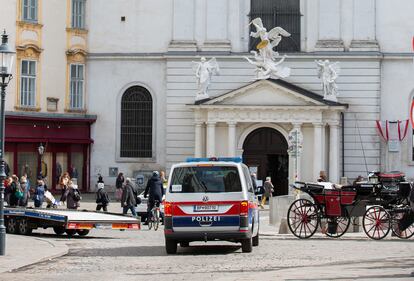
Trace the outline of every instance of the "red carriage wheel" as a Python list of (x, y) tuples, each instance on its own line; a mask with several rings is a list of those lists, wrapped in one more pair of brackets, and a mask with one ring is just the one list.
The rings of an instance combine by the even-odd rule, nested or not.
[(378, 240), (382, 239), (387, 236), (390, 230), (390, 222), (391, 216), (383, 207), (379, 206), (373, 206), (368, 209), (365, 213), (363, 217), (363, 228), (366, 235), (372, 239)]
[(351, 221), (348, 213), (346, 209), (345, 208), (345, 212), (344, 216), (338, 217), (328, 218), (327, 221), (327, 226), (328, 228), (328, 224), (333, 223), (335, 226), (336, 224), (336, 229), (335, 233), (330, 233), (327, 228), (327, 231), (324, 233), (328, 236), (332, 238), (338, 238), (342, 236), (348, 229)]
[(406, 229), (402, 231), (400, 231), (399, 226), (399, 222), (402, 218), (404, 215), (404, 213), (394, 213), (392, 216), (392, 221), (391, 225), (392, 231), (396, 236), (402, 239), (407, 239), (411, 238), (414, 234), (414, 224), (412, 224)]
[(318, 227), (319, 222), (318, 213), (318, 209), (316, 205), (309, 200), (305, 199), (299, 199), (294, 201), (289, 208), (287, 220), (290, 231), (297, 237), (302, 239), (311, 237), (316, 231)]

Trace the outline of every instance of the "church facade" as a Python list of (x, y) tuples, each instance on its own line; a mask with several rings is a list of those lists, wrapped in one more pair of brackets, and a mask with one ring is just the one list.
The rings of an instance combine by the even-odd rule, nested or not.
[[(338, 183), (341, 177), (352, 179), (373, 170), (403, 170), (409, 178), (414, 178), (412, 134), (411, 124), (405, 139), (396, 141), (398, 135), (395, 121), (408, 119), (412, 96), (412, 64), (410, 11), (414, 11), (414, 4), (408, 1), (400, 0), (392, 4), (392, 8), (399, 11), (398, 16), (390, 13), (391, 2), (383, 0), (347, 1), (333, 0), (304, 1), (232, 0), (197, 0), (111, 1), (85, 0), (85, 33), (77, 32), (86, 38), (84, 50), (85, 62), (85, 102), (84, 111), (69, 114), (83, 114), (90, 120), (90, 157), (86, 163), (91, 183), (95, 181), (98, 173), (102, 174), (108, 184), (113, 184), (118, 171), (132, 177), (146, 177), (153, 170), (168, 170), (175, 163), (183, 161), (188, 157), (241, 156), (261, 180), (270, 175), (279, 189), (278, 194), (286, 194), (288, 183), (297, 179), (307, 181), (315, 180), (321, 170), (327, 171), (330, 180)], [(255, 68), (244, 58), (260, 43), (249, 35), (254, 30), (250, 22), (259, 16), (267, 30), (279, 25), (292, 34), (283, 38), (275, 51), (287, 56), (283, 64), (291, 69), (290, 77), (280, 79), (255, 80)], [(315, 60), (323, 59), (340, 65), (337, 102), (324, 100), (322, 87)], [(210, 99), (196, 102), (197, 84), (194, 67), (202, 57), (216, 58), (221, 73), (212, 77), (208, 92)], [(381, 138), (376, 127), (376, 120), (389, 121), (389, 141)], [(300, 132), (300, 153), (292, 152), (292, 132)], [(20, 112), (10, 104), (8, 110)]]

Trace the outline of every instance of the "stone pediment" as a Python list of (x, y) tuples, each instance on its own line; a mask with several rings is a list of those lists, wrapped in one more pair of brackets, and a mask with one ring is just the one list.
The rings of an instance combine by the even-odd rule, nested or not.
[(213, 97), (207, 100), (202, 100), (195, 103), (199, 105), (248, 106), (297, 106), (301, 107), (312, 106), (337, 106), (346, 107), (345, 104), (324, 100), (322, 96), (285, 81), (281, 80), (267, 79), (269, 80), (260, 80), (252, 83), (219, 96)]

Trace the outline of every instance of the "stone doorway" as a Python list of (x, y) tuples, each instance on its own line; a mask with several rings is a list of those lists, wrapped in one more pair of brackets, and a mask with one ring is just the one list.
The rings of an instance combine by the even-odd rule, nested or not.
[(272, 182), (275, 187), (274, 195), (284, 195), (288, 194), (288, 177), (289, 157), (287, 152), (288, 146), (286, 139), (280, 132), (272, 128), (264, 127), (255, 130), (248, 135), (243, 144), (243, 162), (250, 167), (256, 167), (257, 171), (257, 178), (264, 181), (267, 176), (272, 177)]

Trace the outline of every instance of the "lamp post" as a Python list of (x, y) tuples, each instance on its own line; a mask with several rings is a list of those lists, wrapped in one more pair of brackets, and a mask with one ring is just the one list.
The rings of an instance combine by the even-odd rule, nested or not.
[(5, 168), (4, 154), (5, 130), (5, 102), (6, 88), (12, 78), (12, 69), (14, 58), (15, 53), (8, 45), (8, 36), (5, 30), (1, 36), (0, 55), (0, 88), (1, 92), (0, 127), (0, 139), (1, 143), (0, 150), (0, 255), (5, 255), (5, 251), (6, 229), (4, 223), (4, 181), (6, 177)]

